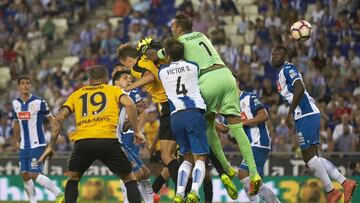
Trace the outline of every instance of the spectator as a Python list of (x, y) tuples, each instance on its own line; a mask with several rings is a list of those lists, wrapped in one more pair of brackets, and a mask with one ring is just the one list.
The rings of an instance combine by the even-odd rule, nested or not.
[(239, 13), (234, 2), (232, 1), (234, 0), (221, 0), (220, 6), (220, 10), (223, 15), (235, 15), (239, 14)]
[(256, 36), (256, 32), (254, 23), (251, 21), (248, 22), (248, 27), (245, 32), (245, 40), (247, 43), (252, 45), (253, 44), (254, 44)]
[(131, 5), (129, 1), (130, 0), (115, 0), (113, 7), (113, 12), (114, 16), (119, 17), (124, 17), (128, 16), (131, 10)]
[(56, 27), (52, 20), (51, 16), (46, 16), (46, 20), (42, 30), (44, 36), (50, 41), (52, 41), (54, 38)]
[(92, 30), (91, 24), (87, 24), (85, 29), (80, 32), (80, 39), (83, 47), (84, 46), (90, 46), (92, 44), (96, 34), (97, 34), (95, 30), (93, 28)]
[(312, 19), (312, 21), (316, 23), (321, 21), (325, 13), (326, 12), (322, 9), (322, 5), (320, 0), (319, 0), (317, 1), (316, 2), (316, 7), (314, 11), (313, 11), (311, 15)]
[(193, 30), (196, 31), (204, 33), (208, 33), (208, 32), (210, 25), (209, 21), (206, 19), (202, 19), (201, 15), (199, 13), (195, 13), (195, 16), (193, 22)]
[(354, 152), (357, 144), (355, 135), (351, 132), (350, 127), (349, 125), (344, 125), (343, 127), (343, 131), (342, 133), (335, 142), (336, 147), (336, 151), (345, 152)]
[(81, 42), (80, 37), (78, 34), (70, 44), (68, 48), (68, 51), (69, 55), (74, 56), (80, 56), (82, 55), (83, 47), (82, 43)]
[(246, 20), (246, 16), (245, 12), (242, 12), (240, 16), (240, 20), (238, 21), (237, 28), (237, 34), (240, 35), (245, 35), (245, 33), (247, 30), (248, 25), (248, 21)]
[(360, 60), (359, 56), (357, 56), (354, 50), (355, 49), (349, 49), (349, 57), (350, 63), (352, 68), (358, 69), (360, 66)]
[(353, 127), (350, 123), (350, 118), (349, 114), (346, 113), (342, 115), (341, 119), (341, 123), (335, 126), (332, 137), (335, 143), (336, 142), (337, 142), (341, 135), (343, 135), (345, 130), (343, 129), (346, 128), (349, 130), (348, 135), (349, 133), (352, 134), (353, 132)]
[(46, 60), (42, 60), (41, 63), (41, 69), (38, 73), (37, 78), (41, 83), (44, 82), (47, 77), (51, 75), (50, 65)]
[(334, 54), (332, 58), (332, 62), (334, 66), (338, 68), (344, 65), (345, 61), (345, 57), (341, 55), (340, 50), (338, 47), (334, 49)]
[(61, 64), (57, 64), (54, 69), (55, 69), (52, 75), (52, 78), (57, 88), (61, 89), (63, 85), (62, 79), (64, 75), (65, 77), (66, 75), (66, 74), (62, 69), (62, 68)]
[(272, 11), (269, 11), (268, 15), (265, 20), (265, 27), (268, 28), (272, 26), (275, 26), (276, 28), (280, 28), (281, 24), (282, 23), (280, 18), (277, 16), (276, 15), (275, 11), (271, 10)]

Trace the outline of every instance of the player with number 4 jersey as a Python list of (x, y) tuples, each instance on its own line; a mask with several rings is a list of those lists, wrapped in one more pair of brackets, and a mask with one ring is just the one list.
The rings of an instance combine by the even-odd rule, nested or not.
[[(205, 177), (205, 162), (206, 158), (209, 153), (209, 148), (206, 135), (206, 121), (204, 115), (206, 107), (205, 103), (200, 93), (198, 82), (198, 74), (199, 70), (196, 64), (182, 60), (184, 51), (184, 45), (173, 39), (167, 39), (164, 44), (168, 60), (172, 62), (168, 65), (161, 65), (159, 72), (159, 77), (165, 89), (170, 106), (171, 116), (171, 127), (175, 135), (180, 148), (180, 153), (185, 158), (181, 165), (180, 164), (178, 175), (176, 196), (174, 200), (177, 203), (184, 203), (185, 189), (191, 173), (193, 181), (190, 192), (187, 197), (187, 202), (194, 203), (199, 202), (199, 189)], [(193, 161), (196, 161), (193, 168)]]

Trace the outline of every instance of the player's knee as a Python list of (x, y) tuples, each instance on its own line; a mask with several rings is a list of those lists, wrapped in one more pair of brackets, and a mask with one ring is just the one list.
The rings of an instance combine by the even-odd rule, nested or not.
[(166, 165), (171, 161), (170, 156), (169, 154), (165, 153), (161, 153), (161, 158)]
[(29, 173), (28, 172), (25, 172), (21, 173), (21, 174), (23, 181), (27, 181), (31, 179), (31, 177)]
[(136, 178), (134, 174), (132, 173), (128, 173), (130, 174), (121, 174), (119, 175), (124, 183), (126, 183), (130, 181), (136, 181)]
[(143, 166), (141, 169), (142, 171), (142, 175), (143, 179), (149, 179), (150, 177), (150, 171), (147, 167)]
[(78, 172), (69, 172), (69, 175), (68, 173), (69, 180), (74, 180), (79, 181), (81, 178), (81, 174)]
[(39, 175), (39, 173), (30, 173), (31, 180), (32, 178), (35, 182), (36, 180)]

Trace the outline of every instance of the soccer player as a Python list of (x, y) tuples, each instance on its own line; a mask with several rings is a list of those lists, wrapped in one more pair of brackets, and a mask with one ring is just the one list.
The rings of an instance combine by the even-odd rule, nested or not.
[[(211, 149), (219, 160), (225, 171), (230, 177), (222, 176), (222, 180), (225, 185), (232, 184), (230, 179), (236, 175), (236, 171), (231, 166), (227, 160), (222, 149), (221, 143), (215, 129), (215, 115), (218, 113), (224, 115), (229, 123), (229, 129), (234, 136), (247, 163), (249, 168), (250, 178), (250, 194), (256, 194), (262, 182), (261, 178), (256, 170), (256, 167), (250, 144), (243, 129), (241, 122), (239, 100), (239, 94), (235, 79), (230, 70), (226, 67), (224, 63), (206, 35), (200, 32), (192, 31), (192, 21), (188, 16), (180, 14), (176, 16), (171, 26), (172, 34), (174, 38), (183, 43), (185, 48), (184, 53), (185, 60), (192, 61), (199, 65), (200, 71), (199, 77), (200, 90), (207, 107), (207, 112), (206, 116), (207, 122), (207, 131), (208, 141)], [(157, 51), (148, 48), (152, 40), (147, 39), (139, 41), (138, 48), (151, 59), (155, 61), (164, 57), (164, 50)], [(236, 187), (229, 195), (232, 199), (236, 199), (238, 194)]]
[(321, 180), (327, 193), (327, 199), (329, 203), (336, 203), (341, 197), (341, 193), (333, 187), (329, 176), (341, 184), (344, 189), (344, 202), (349, 202), (356, 187), (356, 182), (350, 179), (346, 179), (334, 166), (330, 161), (318, 155), (320, 120), (321, 116), (318, 108), (315, 103), (314, 99), (309, 95), (305, 88), (301, 75), (295, 66), (287, 61), (287, 48), (281, 45), (277, 45), (272, 51), (271, 58), (271, 63), (274, 68), (278, 70), (277, 87), (279, 93), (290, 106), (286, 119), (286, 123), (289, 129), (293, 129), (293, 119), (295, 120), (295, 124), (303, 159), (317, 178)]
[[(206, 121), (204, 115), (206, 107), (205, 103), (200, 93), (198, 82), (198, 66), (193, 63), (187, 62), (183, 60), (184, 48), (183, 44), (173, 39), (169, 39), (165, 41), (164, 46), (168, 61), (172, 62), (168, 65), (161, 65), (159, 72), (159, 76), (167, 95), (170, 106), (171, 114), (171, 126), (180, 147), (180, 153), (185, 158), (179, 168), (178, 175), (176, 196), (174, 200), (175, 203), (184, 203), (185, 189), (192, 170), (192, 182), (191, 191), (187, 197), (187, 202), (194, 203), (199, 202), (199, 189), (205, 177), (205, 167), (206, 155), (210, 153), (206, 135)], [(193, 166), (193, 161), (196, 164)]]
[[(251, 144), (257, 169), (261, 177), (263, 177), (264, 171), (264, 166), (267, 159), (269, 155), (271, 148), (271, 141), (267, 127), (265, 122), (269, 118), (266, 110), (263, 105), (260, 101), (255, 94), (248, 92), (240, 91), (240, 98), (241, 116), (244, 127), (244, 130)], [(248, 172), (248, 167), (245, 161), (242, 161), (238, 171), (238, 176), (251, 202), (258, 202), (258, 197), (249, 195), (249, 188), (250, 180)], [(268, 203), (278, 203), (280, 202), (275, 195), (271, 189), (266, 186), (267, 185), (262, 184), (259, 189), (258, 196), (259, 196)], [(228, 133), (229, 129), (227, 126), (221, 123), (216, 124), (217, 129), (224, 133)]]
[[(176, 148), (177, 144), (170, 126), (170, 109), (165, 91), (158, 77), (158, 67), (149, 59), (145, 55), (139, 56), (137, 50), (129, 45), (123, 45), (118, 48), (117, 52), (120, 62), (130, 70), (133, 77), (137, 79), (137, 80), (126, 88), (124, 89), (129, 90), (143, 86), (148, 93), (152, 96), (152, 101), (159, 105), (161, 113), (160, 121), (159, 134), (161, 157), (166, 168), (164, 166), (163, 171), (168, 170), (174, 183), (176, 184), (179, 165), (178, 161), (175, 156)], [(155, 192), (159, 191), (166, 179), (166, 177), (159, 175), (153, 185), (153, 191)]]
[(69, 161), (69, 178), (66, 184), (65, 193), (65, 203), (76, 203), (78, 195), (78, 185), (81, 178), (84, 173), (95, 160), (99, 160), (105, 164), (112, 172), (123, 180), (127, 189), (127, 195), (130, 203), (141, 203), (141, 197), (138, 189), (136, 179), (134, 175), (131, 171), (132, 167), (124, 152), (120, 143), (117, 138), (116, 130), (119, 119), (119, 105), (125, 106), (129, 121), (133, 127), (135, 139), (139, 142), (144, 142), (144, 136), (138, 128), (137, 118), (137, 110), (135, 105), (129, 96), (123, 93), (121, 89), (117, 87), (108, 85), (108, 73), (106, 67), (99, 65), (91, 67), (89, 73), (90, 77), (89, 79), (90, 85), (85, 86), (72, 93), (59, 111), (55, 119), (51, 134), (51, 138), (50, 143), (41, 157), (40, 161), (53, 154), (55, 145), (62, 123), (71, 113), (75, 113), (76, 126), (76, 130), (73, 136), (75, 143), (74, 148)]
[[(123, 107), (120, 112), (120, 122), (118, 126), (118, 136), (124, 147), (125, 152), (127, 153), (128, 157), (131, 162), (133, 166), (133, 171), (135, 176), (139, 183), (139, 189), (143, 198), (145, 203), (150, 203), (154, 202), (154, 197), (153, 190), (151, 186), (150, 177), (150, 171), (145, 165), (139, 157), (140, 145), (134, 143), (134, 136), (133, 131), (130, 127), (126, 121), (126, 111)], [(138, 125), (139, 129), (142, 129), (144, 123), (145, 117), (145, 112), (143, 106), (140, 90), (136, 88), (129, 92), (123, 91), (129, 95), (136, 105), (139, 105), (141, 109), (138, 108), (139, 117), (139, 121)], [(131, 74), (129, 70), (123, 70), (115, 72), (115, 73), (112, 79), (114, 85), (119, 87), (124, 88), (128, 86), (132, 83), (132, 78)], [(124, 195), (124, 203), (128, 202), (126, 194), (126, 189), (125, 185), (121, 181), (121, 188)]]
[(34, 181), (41, 185), (54, 194), (56, 198), (56, 202), (60, 203), (64, 201), (64, 195), (56, 185), (46, 176), (42, 174), (43, 164), (42, 162), (38, 162), (40, 157), (44, 151), (46, 146), (43, 128), (43, 122), (45, 118), (49, 120), (52, 125), (54, 119), (45, 100), (31, 94), (31, 79), (27, 76), (22, 76), (17, 79), (18, 89), (20, 93), (20, 97), (12, 101), (14, 113), (14, 124), (13, 122), (14, 137), (15, 141), (20, 144), (19, 158), (20, 170), (26, 192), (31, 203), (35, 203), (37, 202), (35, 190)]

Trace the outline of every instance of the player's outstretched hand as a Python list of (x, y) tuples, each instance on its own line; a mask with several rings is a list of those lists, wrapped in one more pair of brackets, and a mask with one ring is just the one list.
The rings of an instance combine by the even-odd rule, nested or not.
[(287, 126), (289, 129), (293, 129), (294, 125), (293, 127), (293, 118), (292, 113), (288, 113), (287, 118), (286, 116), (286, 121), (285, 121)]
[(136, 143), (141, 144), (145, 143), (145, 137), (142, 132), (139, 132), (135, 133), (134, 131), (135, 141)]
[(47, 157), (49, 157), (50, 160), (51, 158), (54, 154), (54, 149), (49, 145), (45, 150), (44, 152), (39, 159), (38, 162), (44, 162)]
[(149, 47), (151, 43), (154, 40), (150, 37), (145, 37), (145, 38), (140, 40), (137, 45), (137, 51), (138, 51), (144, 54)]

